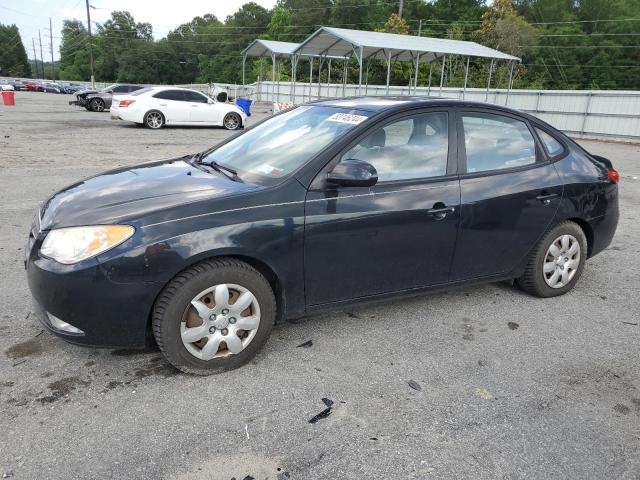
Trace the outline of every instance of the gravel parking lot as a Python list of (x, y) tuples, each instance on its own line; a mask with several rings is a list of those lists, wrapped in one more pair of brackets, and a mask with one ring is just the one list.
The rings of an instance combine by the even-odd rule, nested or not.
[[(617, 234), (610, 248), (588, 262), (582, 278), (573, 293), (546, 301), (528, 296), (505, 284), (493, 284), (307, 318), (278, 325), (260, 355), (248, 366), (226, 374), (202, 378), (177, 373), (153, 347), (144, 351), (96, 350), (72, 346), (43, 331), (33, 314), (23, 267), (23, 250), (33, 212), (51, 193), (83, 177), (119, 166), (178, 156), (202, 150), (230, 134), (219, 128), (170, 128), (154, 131), (111, 121), (108, 113), (93, 113), (67, 105), (70, 96), (16, 92), (16, 106), (0, 108), (0, 475), (21, 479), (93, 479), (114, 477), (136, 479), (401, 479), (640, 478), (640, 243), (640, 146), (584, 141), (586, 148), (611, 159), (621, 174), (621, 216)], [(328, 415), (314, 423), (308, 421), (326, 408), (323, 397), (334, 402)]]

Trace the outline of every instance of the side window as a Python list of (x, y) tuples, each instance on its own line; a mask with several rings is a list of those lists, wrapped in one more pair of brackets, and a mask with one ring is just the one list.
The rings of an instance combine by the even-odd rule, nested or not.
[(184, 101), (183, 91), (179, 90), (164, 90), (154, 95), (155, 98), (178, 101)]
[(512, 168), (536, 163), (536, 149), (534, 139), (525, 122), (501, 115), (484, 113), (465, 113), (462, 117), (466, 154), (466, 160), (467, 172), (471, 173)]
[(446, 175), (448, 152), (448, 129), (447, 112), (435, 112), (415, 115), (390, 123), (378, 129), (366, 137), (342, 156), (342, 160), (355, 159), (366, 161), (373, 165), (378, 173), (379, 182), (414, 179), (441, 176)]
[(553, 136), (542, 130), (536, 128), (536, 131), (549, 157), (554, 157), (564, 152), (564, 146), (557, 140)]
[(116, 86), (113, 90), (114, 93), (125, 93), (129, 91), (128, 86), (124, 85), (119, 85), (121, 86)]
[(186, 101), (197, 103), (208, 103), (208, 98), (201, 94), (196, 92), (188, 91), (184, 91), (184, 93)]

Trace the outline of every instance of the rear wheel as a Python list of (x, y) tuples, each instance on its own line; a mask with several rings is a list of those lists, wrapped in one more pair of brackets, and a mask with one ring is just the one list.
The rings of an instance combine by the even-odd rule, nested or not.
[(568, 221), (560, 224), (547, 233), (531, 254), (524, 275), (516, 280), (517, 285), (526, 292), (539, 297), (550, 297), (562, 295), (573, 289), (582, 274), (587, 254), (587, 241), (584, 232), (575, 222)]
[(99, 98), (95, 98), (90, 101), (89, 105), (89, 109), (92, 111), (96, 112), (100, 112), (104, 111), (105, 107), (105, 104), (103, 100)]
[(144, 124), (147, 128), (154, 129), (159, 129), (164, 125), (165, 121), (164, 117), (162, 113), (156, 110), (153, 110), (146, 113), (144, 117)]
[(202, 262), (182, 272), (165, 288), (157, 300), (153, 311), (153, 332), (158, 345), (169, 362), (177, 368), (188, 373), (206, 375), (238, 368), (252, 359), (266, 341), (274, 324), (276, 313), (275, 297), (269, 284), (261, 274), (249, 265), (234, 259), (216, 259)]
[(234, 112), (230, 112), (224, 117), (223, 124), (226, 129), (231, 130), (235, 130), (241, 127), (241, 119), (240, 115)]

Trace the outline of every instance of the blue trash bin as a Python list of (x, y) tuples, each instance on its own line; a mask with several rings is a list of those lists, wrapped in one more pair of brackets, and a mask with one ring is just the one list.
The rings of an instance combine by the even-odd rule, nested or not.
[(250, 108), (252, 103), (252, 100), (240, 98), (236, 98), (235, 103), (244, 111), (247, 116), (251, 116)]

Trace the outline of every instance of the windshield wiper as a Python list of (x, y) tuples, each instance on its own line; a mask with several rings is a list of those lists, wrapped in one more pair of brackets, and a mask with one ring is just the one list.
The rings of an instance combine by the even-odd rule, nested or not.
[(237, 181), (244, 183), (242, 179), (239, 176), (236, 170), (231, 167), (221, 163), (215, 161), (207, 162), (202, 162), (201, 160), (204, 152), (194, 155), (193, 159), (194, 161), (210, 167), (219, 172), (222, 173), (232, 180)]

